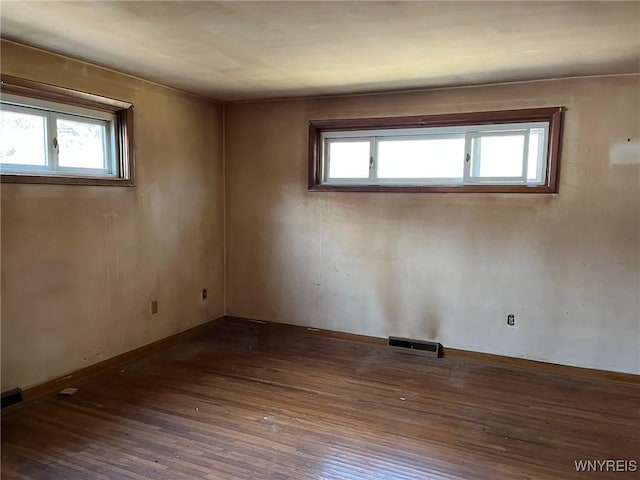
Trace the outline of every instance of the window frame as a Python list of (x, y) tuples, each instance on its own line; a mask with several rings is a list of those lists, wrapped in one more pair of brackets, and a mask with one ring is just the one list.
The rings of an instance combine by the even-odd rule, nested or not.
[[(444, 193), (525, 193), (548, 194), (558, 192), (562, 122), (564, 107), (545, 107), (528, 109), (433, 115), (345, 119), (311, 120), (309, 126), (308, 190), (312, 192), (328, 191), (369, 192)], [(418, 184), (405, 179), (401, 183), (386, 180), (375, 184), (365, 184), (352, 181), (327, 183), (323, 182), (324, 155), (323, 150), (323, 134), (341, 135), (349, 138), (349, 132), (355, 132), (407, 130), (441, 127), (459, 127), (516, 124), (533, 124), (548, 121), (547, 161), (541, 185), (508, 184), (475, 182), (471, 184)], [(465, 150), (469, 151), (470, 146), (466, 145)]]
[[(135, 186), (135, 166), (133, 144), (133, 107), (131, 103), (57, 86), (42, 83), (2, 74), (0, 76), (1, 100), (6, 96), (9, 102), (15, 102), (17, 97), (27, 99), (34, 106), (25, 105), (19, 108), (36, 110), (45, 108), (50, 111), (40, 110), (47, 119), (46, 137), (51, 136), (52, 120), (71, 118), (75, 115), (84, 116), (88, 123), (106, 121), (110, 124), (111, 132), (107, 148), (114, 158), (110, 173), (99, 172), (95, 169), (85, 169), (74, 167), (57, 167), (45, 173), (34, 166), (34, 174), (28, 173), (29, 166), (20, 165), (20, 173), (4, 166), (0, 179), (1, 183), (24, 183), (107, 186)], [(46, 149), (51, 149), (51, 142), (47, 142)], [(15, 105), (9, 104), (8, 110), (13, 110)]]

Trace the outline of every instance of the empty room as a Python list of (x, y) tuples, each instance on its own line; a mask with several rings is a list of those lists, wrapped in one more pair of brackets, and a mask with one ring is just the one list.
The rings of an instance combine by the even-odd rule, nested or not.
[(640, 479), (640, 2), (416, 1), (3, 1), (0, 12), (1, 334), (1, 479), (6, 480), (499, 480)]

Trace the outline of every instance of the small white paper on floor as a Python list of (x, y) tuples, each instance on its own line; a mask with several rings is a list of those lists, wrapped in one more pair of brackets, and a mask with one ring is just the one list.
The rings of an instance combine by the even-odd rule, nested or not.
[(58, 393), (61, 395), (70, 396), (75, 394), (78, 390), (77, 388), (65, 388)]

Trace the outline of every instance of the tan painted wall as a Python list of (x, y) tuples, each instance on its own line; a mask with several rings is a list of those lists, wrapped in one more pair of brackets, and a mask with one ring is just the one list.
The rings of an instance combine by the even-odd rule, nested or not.
[[(1, 72), (128, 101), (134, 104), (135, 151), (137, 166), (136, 188), (3, 184), (1, 193), (2, 263), (2, 391), (16, 386), (27, 387), (68, 373), (224, 314), (223, 287), (223, 173), (221, 149), (222, 122), (221, 107), (186, 94), (69, 59), (2, 42)], [(159, 300), (159, 313), (151, 317), (149, 306), (150, 299)], [(206, 303), (201, 300), (201, 289), (207, 287), (210, 295)]]
[[(377, 336), (399, 335), (438, 340), (446, 346), (586, 367), (640, 373), (640, 195), (640, 76), (551, 81), (398, 94), (229, 105), (226, 112), (227, 214), (227, 314), (244, 316)], [(307, 121), (313, 119), (459, 112), (566, 105), (560, 194), (548, 196), (425, 194), (307, 193)], [(506, 327), (506, 314), (516, 314), (516, 327)]]

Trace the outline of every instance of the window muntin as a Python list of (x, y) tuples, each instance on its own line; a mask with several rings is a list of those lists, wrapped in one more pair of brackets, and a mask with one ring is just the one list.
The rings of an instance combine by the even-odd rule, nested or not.
[[(563, 107), (544, 107), (529, 109), (416, 116), (313, 120), (309, 121), (309, 156), (308, 187), (310, 191), (397, 192), (557, 193), (559, 175)], [(330, 145), (338, 141), (366, 143), (370, 151), (368, 177), (361, 170), (358, 175), (335, 175), (336, 162), (330, 170)]]
[(135, 186), (135, 167), (133, 147), (133, 107), (131, 103), (79, 91), (0, 74), (0, 180), (4, 183), (40, 183), (117, 186)]
[[(547, 154), (544, 148), (548, 134), (549, 122), (475, 125), (455, 127), (436, 127), (384, 130), (371, 130), (340, 132), (326, 132), (322, 134), (322, 183), (328, 185), (464, 185), (489, 184), (534, 186), (543, 184), (542, 172), (546, 171)], [(340, 155), (334, 155), (339, 145), (359, 145), (358, 157), (349, 154), (347, 149), (340, 150)], [(357, 161), (359, 167), (357, 175), (344, 175), (349, 169), (340, 164), (352, 164)], [(368, 149), (369, 157), (364, 158)], [(368, 170), (363, 169), (368, 163)]]

